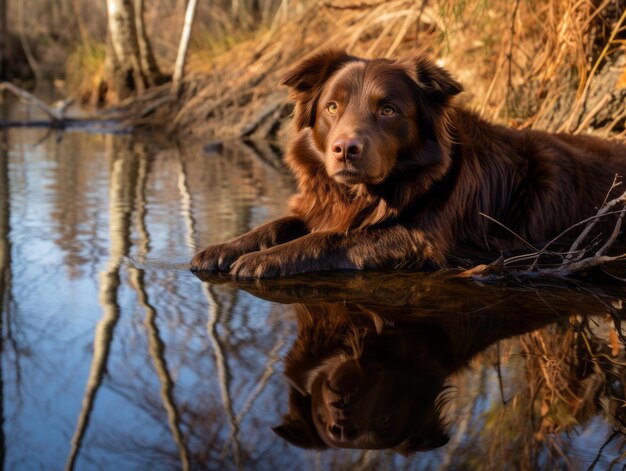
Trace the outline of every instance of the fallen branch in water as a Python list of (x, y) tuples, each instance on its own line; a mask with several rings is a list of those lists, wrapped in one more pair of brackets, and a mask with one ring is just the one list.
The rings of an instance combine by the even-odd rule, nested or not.
[[(122, 120), (128, 115), (117, 110), (106, 111), (96, 116), (91, 115), (76, 117), (66, 116), (66, 109), (75, 101), (71, 98), (67, 98), (59, 101), (53, 105), (49, 105), (31, 93), (10, 82), (5, 81), (0, 83), (0, 92), (6, 91), (14, 95), (21, 101), (34, 106), (43, 112), (50, 119), (36, 119), (20, 120), (0, 119), (0, 127), (37, 127), (62, 128), (80, 126), (95, 126), (103, 124), (107, 125), (111, 125)], [(126, 125), (116, 127), (126, 128)]]
[(31, 103), (48, 115), (53, 122), (63, 121), (64, 117), (65, 108), (72, 102), (70, 101), (64, 100), (64, 105), (58, 108), (52, 107), (48, 105), (34, 95), (10, 82), (0, 82), (0, 91), (6, 90), (21, 99)]
[[(607, 255), (608, 250), (613, 246), (619, 234), (623, 219), (626, 214), (626, 191), (618, 197), (604, 203), (595, 215), (577, 223), (571, 226), (546, 244), (540, 249), (527, 253), (506, 258), (502, 257), (488, 264), (482, 264), (462, 272), (459, 276), (481, 278), (508, 275), (539, 275), (565, 277), (585, 270), (619, 261), (626, 260), (626, 253), (613, 256)], [(600, 220), (611, 215), (618, 216), (612, 231), (609, 237), (600, 248), (590, 255), (584, 256), (591, 251), (591, 247), (579, 248)], [(580, 226), (584, 226), (580, 234), (566, 252), (548, 250), (554, 243), (560, 240), (574, 229)], [(561, 263), (556, 266), (539, 267), (540, 258), (547, 255), (561, 259)], [(525, 268), (512, 267), (526, 261), (531, 262), (529, 266)], [(608, 194), (619, 185), (616, 178), (611, 187)], [(520, 239), (525, 240), (510, 229), (504, 228)], [(502, 224), (481, 213), (485, 217), (504, 227)], [(526, 242), (529, 247), (534, 247)]]

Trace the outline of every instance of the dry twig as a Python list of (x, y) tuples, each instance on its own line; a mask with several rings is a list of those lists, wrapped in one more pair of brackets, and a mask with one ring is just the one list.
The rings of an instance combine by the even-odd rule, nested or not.
[[(618, 197), (604, 203), (595, 215), (571, 226), (545, 245), (542, 249), (525, 254), (513, 256), (508, 258), (501, 257), (492, 263), (479, 265), (464, 271), (459, 276), (466, 277), (481, 277), (508, 274), (525, 274), (566, 277), (581, 271), (626, 259), (626, 253), (613, 256), (607, 255), (608, 250), (613, 246), (619, 234), (623, 219), (626, 214), (626, 191)], [(585, 254), (589, 252), (589, 246), (583, 249), (578, 249), (587, 239), (590, 233), (600, 220), (610, 215), (618, 215), (617, 219), (610, 235), (600, 248), (585, 258)], [(566, 252), (549, 251), (548, 248), (576, 227), (585, 225), (580, 234)], [(562, 258), (560, 265), (547, 267), (540, 267), (539, 262), (541, 257), (548, 254)], [(528, 260), (533, 262), (525, 269), (509, 269), (505, 267)], [(534, 247), (507, 227), (507, 229), (530, 247)], [(619, 185), (615, 180), (609, 192)], [(614, 208), (622, 206), (618, 211)], [(493, 218), (488, 218), (494, 222)]]

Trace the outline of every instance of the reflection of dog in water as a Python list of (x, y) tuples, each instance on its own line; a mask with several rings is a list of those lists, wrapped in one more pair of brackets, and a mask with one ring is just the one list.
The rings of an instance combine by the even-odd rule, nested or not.
[(322, 303), (309, 305), (296, 305), (299, 335), (286, 359), (286, 375), (290, 383), (289, 409), (283, 418), (283, 423), (273, 430), (292, 444), (307, 448), (324, 448), (331, 447), (373, 449), (392, 449), (404, 454), (439, 447), (448, 442), (443, 415), (447, 394), (447, 378), (466, 364), (471, 357), (499, 339), (531, 330), (555, 320), (552, 316), (504, 317), (455, 315), (439, 317), (420, 317), (418, 313), (411, 314), (405, 309), (393, 313), (391, 308), (367, 307), (361, 304)]

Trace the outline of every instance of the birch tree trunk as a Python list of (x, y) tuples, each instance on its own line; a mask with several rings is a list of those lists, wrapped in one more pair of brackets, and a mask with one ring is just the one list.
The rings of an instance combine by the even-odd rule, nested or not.
[(184, 74), (184, 68), (189, 41), (194, 17), (197, 4), (197, 0), (189, 0), (186, 11), (183, 29), (180, 42), (172, 80), (172, 92), (178, 94), (180, 90), (181, 81)]
[(108, 24), (108, 35), (106, 69), (106, 80), (109, 87), (109, 99), (120, 100), (141, 92), (150, 87), (162, 82), (163, 78), (156, 64), (145, 30), (143, 19), (143, 0), (106, 0), (107, 4)]
[(8, 48), (9, 34), (7, 26), (7, 19), (8, 7), (7, 0), (0, 0), (0, 81), (8, 79)]
[(144, 17), (144, 0), (135, 0), (135, 21), (140, 58), (140, 65), (145, 74), (148, 84), (151, 87), (159, 84), (163, 82), (163, 76), (155, 59), (150, 42), (146, 33)]

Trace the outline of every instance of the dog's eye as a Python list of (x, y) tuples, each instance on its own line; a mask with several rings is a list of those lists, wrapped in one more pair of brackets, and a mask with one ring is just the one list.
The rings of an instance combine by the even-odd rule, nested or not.
[(327, 111), (331, 114), (336, 114), (338, 110), (338, 106), (337, 103), (333, 102), (330, 102), (327, 106)]
[(381, 114), (384, 116), (391, 116), (395, 115), (397, 111), (396, 110), (393, 106), (389, 105), (384, 105), (381, 110)]
[(382, 426), (386, 426), (390, 424), (391, 422), (391, 417), (389, 414), (385, 414), (385, 415), (380, 416), (377, 420), (378, 425)]

